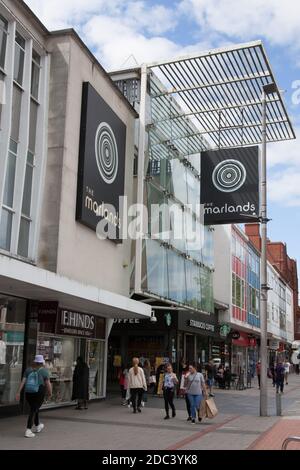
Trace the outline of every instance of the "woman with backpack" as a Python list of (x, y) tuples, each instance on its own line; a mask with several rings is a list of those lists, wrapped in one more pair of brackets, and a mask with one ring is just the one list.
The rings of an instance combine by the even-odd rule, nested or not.
[[(25, 432), (25, 437), (30, 438), (35, 437), (35, 433), (41, 432), (44, 428), (44, 424), (40, 423), (39, 418), (39, 410), (43, 403), (47, 391), (49, 397), (51, 397), (52, 391), (52, 387), (50, 381), (49, 371), (44, 366), (44, 359), (42, 355), (36, 355), (32, 366), (26, 369), (15, 400), (19, 401), (21, 392), (24, 387), (26, 401), (29, 403), (30, 410), (27, 422), (27, 428)], [(35, 426), (34, 432), (32, 432), (33, 422)]]

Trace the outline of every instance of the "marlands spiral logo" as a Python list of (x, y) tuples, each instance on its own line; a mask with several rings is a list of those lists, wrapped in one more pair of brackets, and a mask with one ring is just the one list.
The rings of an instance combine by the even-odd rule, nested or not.
[(212, 176), (212, 181), (214, 185), (219, 191), (226, 192), (232, 192), (236, 191), (242, 187), (245, 182), (247, 174), (244, 165), (240, 162), (236, 160), (232, 159), (228, 159), (221, 162), (214, 168)]
[(97, 165), (101, 176), (104, 181), (108, 184), (112, 184), (116, 177), (118, 170), (118, 150), (116, 141), (114, 133), (110, 125), (103, 121), (99, 126), (96, 133), (95, 144), (95, 152)]

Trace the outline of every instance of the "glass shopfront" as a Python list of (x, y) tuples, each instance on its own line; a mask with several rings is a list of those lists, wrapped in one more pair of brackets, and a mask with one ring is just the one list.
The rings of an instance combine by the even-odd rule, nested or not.
[(37, 304), (32, 304), (29, 331), (27, 365), (31, 362), (35, 354), (43, 354), (45, 361), (45, 366), (49, 371), (53, 391), (51, 399), (45, 402), (45, 406), (57, 406), (71, 403), (73, 385), (72, 381), (77, 357), (81, 356), (89, 366), (89, 395), (91, 399), (104, 397), (104, 382), (105, 332), (105, 320), (90, 314), (85, 314), (60, 308), (56, 302), (41, 302)]
[(0, 408), (13, 405), (17, 405), (15, 398), (22, 376), (23, 354), (24, 344), (26, 305), (26, 300), (16, 298), (0, 294)]

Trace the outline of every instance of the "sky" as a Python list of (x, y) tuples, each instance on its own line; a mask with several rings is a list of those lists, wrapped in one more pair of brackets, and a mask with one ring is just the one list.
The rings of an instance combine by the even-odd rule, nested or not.
[(264, 45), (279, 87), (284, 92), (283, 96), (298, 138), (294, 141), (272, 144), (268, 145), (268, 188), (269, 216), (272, 219), (268, 227), (268, 236), (273, 241), (286, 241), (289, 255), (298, 260), (300, 274), (300, 29), (299, 25), (300, 7), (299, 0), (197, 0), (26, 0), (26, 2), (49, 30), (73, 27), (81, 37), (107, 71), (130, 67), (142, 63), (165, 59), (218, 47), (261, 39)]

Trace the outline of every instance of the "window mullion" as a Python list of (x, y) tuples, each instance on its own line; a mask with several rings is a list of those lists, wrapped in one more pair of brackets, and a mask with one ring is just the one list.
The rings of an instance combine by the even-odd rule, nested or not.
[(14, 203), (16, 214), (14, 218), (12, 230), (12, 236), (11, 251), (17, 254), (20, 223), (24, 186), (26, 168), (29, 134), (30, 97), (31, 69), (32, 39), (26, 41), (25, 48), (25, 55), (23, 79), (23, 85), (24, 89), (21, 106), (21, 113), (22, 119), (20, 120), (19, 139), (18, 153), (16, 173)]

